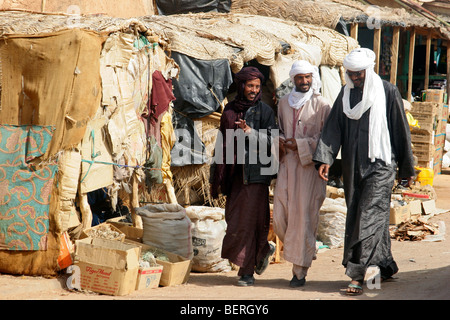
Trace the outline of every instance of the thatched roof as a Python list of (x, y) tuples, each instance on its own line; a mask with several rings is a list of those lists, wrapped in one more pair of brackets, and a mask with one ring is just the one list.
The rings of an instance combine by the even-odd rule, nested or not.
[(210, 13), (163, 16), (147, 16), (129, 19), (113, 18), (105, 16), (91, 15), (74, 15), (34, 14), (26, 12), (7, 11), (0, 13), (0, 36), (6, 36), (10, 34), (25, 34), (29, 35), (57, 31), (76, 27), (106, 33), (117, 31), (142, 32), (152, 35), (169, 44), (167, 48), (198, 59), (210, 60), (215, 59), (228, 59), (234, 72), (240, 70), (245, 62), (255, 59), (261, 64), (270, 66), (274, 63), (277, 53), (281, 52), (287, 48), (289, 52), (300, 52), (305, 44), (320, 48), (322, 56), (320, 63), (335, 66), (340, 66), (345, 55), (350, 51), (358, 46), (357, 41), (328, 28), (274, 18), (254, 15)]
[(440, 37), (450, 39), (450, 32), (447, 26), (440, 21), (439, 18), (425, 17), (409, 6), (403, 5), (397, 8), (364, 4), (360, 1), (348, 0), (323, 0), (319, 1), (309, 0), (233, 0), (232, 5), (231, 12), (238, 13), (254, 14), (281, 18), (301, 22), (324, 26), (334, 29), (339, 21), (341, 20), (347, 23), (365, 23), (369, 24), (378, 23), (385, 26), (416, 27), (421, 28), (427, 28), (435, 30)]
[(0, 10), (27, 10), (35, 12), (48, 13), (64, 13), (93, 14), (103, 14), (114, 17), (128, 18), (141, 15), (151, 15), (157, 13), (153, 1), (149, 0), (129, 0), (125, 1), (109, 0), (38, 0), (2, 0), (0, 3)]

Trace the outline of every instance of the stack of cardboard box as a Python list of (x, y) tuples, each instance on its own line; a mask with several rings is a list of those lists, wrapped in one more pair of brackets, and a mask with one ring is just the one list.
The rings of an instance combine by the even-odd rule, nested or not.
[(441, 173), (443, 153), (446, 135), (446, 127), (448, 115), (448, 105), (444, 103), (444, 90), (429, 89), (431, 90), (426, 90), (425, 101), (412, 103), (411, 115), (417, 120), (420, 128), (411, 128), (411, 138), (413, 146), (413, 153), (418, 159), (418, 166), (433, 169), (435, 175)]

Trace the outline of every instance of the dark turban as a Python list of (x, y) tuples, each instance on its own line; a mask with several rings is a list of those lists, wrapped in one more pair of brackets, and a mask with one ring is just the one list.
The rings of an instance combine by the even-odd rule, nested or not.
[(235, 80), (237, 87), (237, 94), (235, 99), (233, 102), (233, 107), (237, 112), (241, 112), (245, 111), (250, 107), (256, 104), (261, 98), (262, 94), (262, 90), (259, 92), (253, 101), (249, 101), (245, 98), (244, 93), (244, 89), (246, 81), (257, 79), (259, 78), (261, 81), (261, 85), (263, 84), (264, 78), (263, 74), (255, 67), (245, 67), (235, 74)]

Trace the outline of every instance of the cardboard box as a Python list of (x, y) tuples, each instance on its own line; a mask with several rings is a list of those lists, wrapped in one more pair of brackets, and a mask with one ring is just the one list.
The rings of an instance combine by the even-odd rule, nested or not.
[(75, 265), (79, 267), (80, 271), (80, 285), (81, 289), (89, 290), (95, 292), (111, 295), (125, 295), (135, 291), (139, 267), (139, 259), (141, 248), (133, 244), (123, 243), (119, 241), (96, 238), (87, 238), (76, 241), (75, 260)]
[(149, 250), (157, 250), (163, 252), (167, 256), (169, 261), (159, 260), (161, 259), (156, 258), (156, 262), (163, 267), (163, 268), (159, 285), (164, 286), (172, 286), (182, 284), (187, 282), (189, 278), (191, 269), (192, 261), (185, 258), (176, 254), (148, 245), (141, 243), (134, 242), (130, 240), (125, 240), (125, 243), (129, 243), (141, 246), (141, 254)]
[(426, 143), (414, 142), (413, 145), (413, 152), (419, 152), (430, 153), (434, 151), (434, 145), (430, 143)]
[(408, 202), (410, 203), (409, 204), (410, 210), (411, 215), (421, 215), (422, 213), (422, 204), (421, 200), (412, 200)]
[(391, 207), (390, 210), (390, 224), (396, 225), (403, 222), (408, 221), (411, 217), (410, 207), (408, 203), (407, 205)]
[(444, 101), (444, 93), (445, 91), (441, 89), (429, 89), (425, 90), (425, 100), (426, 102), (430, 102), (443, 103)]
[(161, 277), (163, 270), (163, 266), (160, 265), (158, 266), (146, 268), (139, 268), (137, 281), (136, 284), (136, 290), (139, 290), (153, 288), (157, 288), (159, 285)]
[(102, 223), (100, 224), (90, 228), (88, 228), (82, 231), (80, 236), (79, 239), (83, 239), (91, 237), (93, 237), (94, 232), (95, 232), (99, 230), (110, 230), (115, 233), (117, 233), (115, 237), (108, 240), (114, 240), (123, 242), (125, 239), (125, 235), (123, 232), (113, 225), (109, 223)]
[(131, 223), (121, 222), (117, 221), (122, 219), (120, 216), (119, 218), (115, 218), (107, 220), (107, 223), (109, 223), (125, 234), (125, 239), (127, 239), (138, 242), (142, 242), (143, 234), (143, 229), (134, 227)]
[(413, 144), (418, 143), (425, 143), (434, 144), (434, 138), (435, 134), (434, 133), (432, 134), (428, 132), (424, 131), (420, 131), (418, 130), (416, 131), (412, 130), (411, 133), (411, 141)]
[(446, 209), (444, 209), (436, 208), (436, 204), (434, 199), (429, 200), (423, 201), (422, 202), (423, 214), (426, 215), (435, 215), (443, 213), (450, 211)]
[(411, 104), (411, 108), (410, 112), (413, 116), (415, 119), (419, 114), (428, 115), (434, 117), (438, 116), (440, 108), (441, 108), (441, 104), (433, 102), (412, 102)]

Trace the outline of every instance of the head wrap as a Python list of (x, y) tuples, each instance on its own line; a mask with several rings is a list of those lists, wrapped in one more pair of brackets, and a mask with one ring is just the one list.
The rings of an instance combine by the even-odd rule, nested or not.
[(359, 71), (364, 70), (370, 67), (374, 67), (376, 57), (375, 53), (371, 50), (366, 48), (358, 48), (353, 50), (344, 58), (343, 65), (345, 69), (352, 71)]
[(303, 60), (296, 60), (293, 64), (289, 73), (290, 79), (294, 84), (294, 77), (299, 74), (312, 74), (312, 81), (311, 86), (309, 91), (305, 93), (296, 91), (295, 85), (290, 94), (288, 100), (291, 107), (298, 109), (302, 107), (306, 101), (307, 101), (311, 98), (313, 94), (320, 94), (321, 82), (318, 67), (311, 64), (307, 61)]
[(377, 159), (381, 159), (387, 164), (391, 164), (391, 147), (389, 130), (387, 125), (386, 108), (386, 98), (382, 79), (375, 73), (374, 68), (376, 55), (372, 50), (365, 48), (359, 48), (350, 52), (345, 58), (343, 64), (344, 68), (351, 71), (360, 71), (365, 70), (365, 76), (362, 99), (357, 105), (352, 108), (350, 106), (350, 90), (355, 86), (346, 72), (345, 75), (346, 83), (342, 100), (343, 104), (343, 110), (347, 117), (354, 120), (358, 120), (368, 109), (371, 109), (369, 121), (369, 152), (368, 156), (373, 163)]
[(262, 88), (253, 101), (249, 101), (245, 98), (244, 94), (244, 90), (246, 81), (257, 79), (261, 79), (261, 87), (264, 80), (263, 74), (255, 67), (245, 67), (235, 74), (235, 80), (237, 87), (237, 94), (235, 99), (233, 102), (233, 108), (238, 112), (244, 112), (250, 107), (254, 105), (261, 99), (262, 95)]

